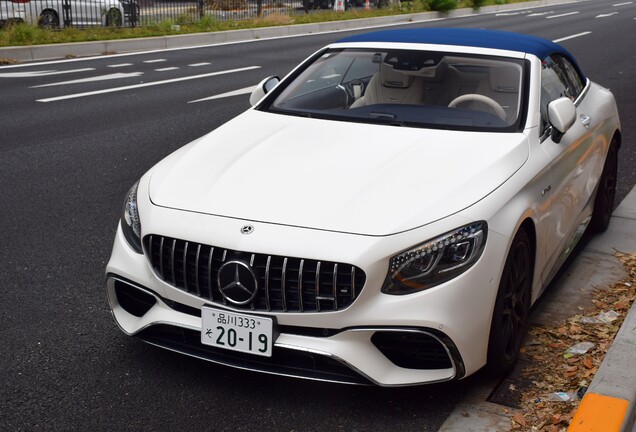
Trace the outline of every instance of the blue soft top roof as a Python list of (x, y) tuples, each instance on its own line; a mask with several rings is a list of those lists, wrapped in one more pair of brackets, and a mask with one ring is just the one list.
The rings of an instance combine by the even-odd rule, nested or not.
[(337, 42), (383, 42), (406, 43), (423, 43), (488, 48), (530, 53), (542, 59), (551, 54), (556, 53), (562, 54), (575, 61), (569, 52), (559, 45), (543, 38), (504, 31), (462, 28), (421, 28), (415, 29), (386, 30), (351, 36), (340, 40)]

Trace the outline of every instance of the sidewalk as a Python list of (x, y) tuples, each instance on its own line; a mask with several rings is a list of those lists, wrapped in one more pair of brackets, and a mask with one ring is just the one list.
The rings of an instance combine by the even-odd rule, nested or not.
[[(636, 302), (634, 302), (613, 343), (604, 359), (579, 407), (568, 431), (572, 432), (597, 431), (619, 431), (623, 432), (636, 431), (636, 367), (634, 359), (636, 358)], [(615, 211), (608, 231), (602, 235), (595, 237), (585, 249), (594, 253), (612, 255), (617, 251), (631, 253), (636, 252), (636, 189), (635, 187)]]
[(146, 51), (189, 48), (267, 39), (325, 33), (404, 24), (410, 24), (444, 18), (451, 18), (472, 15), (533, 8), (550, 5), (576, 2), (581, 0), (538, 0), (528, 2), (482, 7), (478, 11), (468, 8), (454, 10), (448, 13), (430, 12), (382, 17), (297, 25), (269, 27), (252, 29), (145, 38), (63, 44), (10, 47), (0, 47), (0, 58), (22, 61), (34, 61)]
[[(609, 228), (605, 233), (594, 236), (576, 256), (567, 269), (548, 290), (533, 311), (530, 320), (532, 324), (554, 325), (579, 312), (579, 308), (589, 308), (592, 291), (605, 289), (613, 283), (623, 280), (626, 274), (622, 264), (615, 256), (615, 252), (636, 253), (636, 186), (614, 212)], [(604, 359), (594, 377), (567, 432), (636, 432), (636, 339), (636, 301), (630, 310)], [(487, 401), (491, 392), (499, 384), (491, 378), (486, 378), (486, 382), (475, 385), (474, 391), (459, 404), (441, 427), (439, 432), (498, 432), (511, 430), (510, 409), (507, 413), (502, 406)]]

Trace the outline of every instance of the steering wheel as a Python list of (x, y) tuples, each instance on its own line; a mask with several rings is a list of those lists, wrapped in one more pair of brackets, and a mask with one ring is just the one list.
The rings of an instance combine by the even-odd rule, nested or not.
[(506, 112), (500, 104), (494, 100), (486, 96), (479, 94), (466, 94), (458, 97), (454, 99), (449, 103), (448, 107), (455, 107), (461, 103), (469, 101), (480, 102), (486, 105), (500, 118), (505, 121), (507, 117)]

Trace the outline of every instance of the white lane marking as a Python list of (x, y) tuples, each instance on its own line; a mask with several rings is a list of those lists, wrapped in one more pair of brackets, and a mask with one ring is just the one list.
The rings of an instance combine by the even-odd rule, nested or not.
[(107, 67), (112, 68), (116, 68), (132, 66), (134, 64), (132, 63), (123, 63), (121, 64), (107, 65)]
[(569, 36), (568, 36), (558, 39), (553, 40), (554, 43), (560, 43), (560, 42), (572, 39), (590, 34), (593, 32), (589, 31), (586, 31), (588, 32), (584, 32)]
[(611, 12), (613, 13), (604, 14), (600, 14), (595, 17), (596, 18), (603, 18), (612, 16), (618, 14), (618, 12)]
[(0, 73), (0, 78), (15, 78), (36, 77), (57, 75), (75, 73), (79, 72), (92, 71), (96, 68), (85, 68), (83, 69), (79, 69), (63, 71), (34, 71), (28, 72), (6, 73)]
[(245, 88), (239, 89), (225, 93), (204, 98), (187, 102), (190, 103), (195, 103), (205, 101), (218, 99), (251, 93), (257, 86), (251, 86)]
[(30, 88), (37, 88), (63, 85), (93, 82), (110, 80), (126, 78), (135, 77), (143, 75), (143, 72), (134, 72), (130, 73), (117, 73), (87, 78), (68, 81), (47, 84), (35, 86), (31, 86)]
[(567, 13), (556, 15), (551, 15), (546, 17), (546, 19), (550, 19), (557, 18), (578, 14), (581, 12), (576, 11), (574, 12)]
[(84, 97), (102, 94), (124, 91), (132, 89), (161, 85), (209, 77), (257, 69), (261, 66), (249, 66), (249, 67), (220, 71), (204, 74), (190, 76), (166, 80), (144, 83), (133, 85), (113, 88), (81, 93), (49, 98), (36, 100), (38, 102), (51, 102)]
[(533, 13), (528, 15), (529, 17), (538, 16), (542, 16), (547, 15), (551, 13), (553, 13), (553, 11), (551, 11), (547, 12)]
[(168, 61), (165, 59), (150, 59), (152, 60), (146, 60), (142, 62), (144, 63), (155, 63)]
[(155, 69), (156, 72), (161, 72), (174, 70), (178, 70), (180, 68), (178, 67), (165, 67), (167, 68), (163, 68)]
[(617, 7), (633, 4), (633, 2), (631, 1), (629, 2), (620, 3), (612, 5), (612, 7)]
[(506, 12), (502, 13), (498, 13), (494, 16), (511, 16), (518, 15), (522, 12)]
[(200, 63), (190, 64), (187, 66), (192, 67), (198, 67), (210, 65), (212, 63), (207, 62), (204, 62)]

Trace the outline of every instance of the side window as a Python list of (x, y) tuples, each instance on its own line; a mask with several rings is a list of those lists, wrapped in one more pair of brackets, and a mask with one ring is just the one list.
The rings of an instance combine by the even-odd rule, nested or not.
[(570, 94), (573, 99), (577, 98), (583, 90), (584, 86), (584, 82), (580, 76), (577, 70), (574, 66), (569, 60), (564, 57), (558, 56), (557, 59), (562, 65), (562, 69), (565, 75), (570, 90)]
[(562, 97), (567, 97), (574, 101), (579, 95), (583, 89), (583, 81), (574, 67), (569, 60), (559, 55), (552, 55), (545, 58), (542, 63), (541, 84), (541, 105), (542, 133), (546, 132), (549, 126), (547, 106), (550, 102)]

